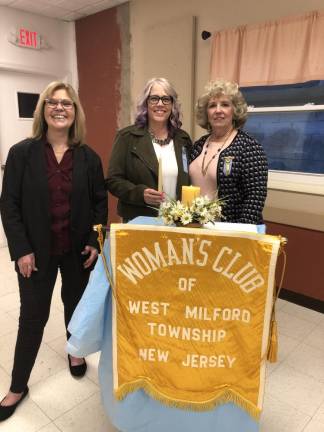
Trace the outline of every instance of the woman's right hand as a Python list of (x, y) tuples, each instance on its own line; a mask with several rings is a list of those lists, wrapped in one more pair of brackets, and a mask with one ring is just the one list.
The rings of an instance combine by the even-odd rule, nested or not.
[(146, 204), (155, 206), (159, 206), (163, 200), (164, 198), (164, 194), (163, 192), (155, 191), (157, 190), (147, 188), (147, 189), (144, 190), (144, 200)]
[(30, 278), (32, 271), (38, 271), (38, 270), (35, 265), (35, 259), (34, 252), (30, 254), (26, 255), (19, 258), (17, 262), (20, 274), (24, 277)]

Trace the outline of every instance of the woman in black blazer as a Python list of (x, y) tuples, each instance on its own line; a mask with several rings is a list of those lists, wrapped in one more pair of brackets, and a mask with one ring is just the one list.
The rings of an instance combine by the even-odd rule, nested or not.
[[(52, 82), (41, 94), (34, 115), (32, 137), (19, 142), (10, 149), (6, 163), (0, 205), (1, 215), (11, 257), (15, 264), (18, 277), (21, 305), (18, 332), (10, 390), (0, 404), (0, 421), (9, 418), (29, 391), (27, 385), (41, 342), (44, 328), (49, 316), (51, 298), (58, 271), (60, 271), (62, 279), (61, 293), (64, 306), (64, 315), (66, 328), (87, 284), (90, 272), (94, 265), (98, 254), (96, 234), (91, 227), (95, 224), (107, 224), (107, 199), (100, 157), (84, 143), (85, 135), (85, 117), (77, 94), (71, 86), (62, 82)], [(68, 356), (70, 372), (75, 376), (83, 376), (86, 371), (86, 360)]]

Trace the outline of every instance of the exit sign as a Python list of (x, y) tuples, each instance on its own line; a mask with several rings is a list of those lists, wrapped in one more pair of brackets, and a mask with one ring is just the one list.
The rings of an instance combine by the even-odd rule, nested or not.
[(30, 30), (23, 27), (22, 27), (18, 29), (18, 46), (20, 46), (30, 48), (39, 49), (41, 48), (41, 44), (40, 37), (37, 31)]
[(29, 48), (38, 50), (43, 49), (49, 49), (50, 47), (45, 38), (36, 31), (22, 26), (22, 27), (12, 29), (8, 35), (8, 41), (13, 44), (20, 47)]

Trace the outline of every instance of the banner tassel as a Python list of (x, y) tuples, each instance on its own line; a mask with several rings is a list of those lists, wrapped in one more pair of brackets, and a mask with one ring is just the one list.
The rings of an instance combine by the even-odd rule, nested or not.
[(284, 248), (287, 243), (287, 239), (280, 236), (280, 250), (283, 255), (283, 267), (279, 285), (277, 292), (275, 293), (272, 312), (271, 320), (270, 324), (269, 339), (268, 345), (267, 360), (271, 363), (277, 362), (278, 358), (278, 335), (277, 322), (275, 316), (275, 309), (276, 301), (278, 300), (280, 292), (282, 287), (286, 266), (286, 254)]
[(277, 362), (278, 356), (278, 338), (277, 323), (274, 317), (271, 321), (270, 331), (269, 344), (267, 358), (270, 363), (274, 363)]

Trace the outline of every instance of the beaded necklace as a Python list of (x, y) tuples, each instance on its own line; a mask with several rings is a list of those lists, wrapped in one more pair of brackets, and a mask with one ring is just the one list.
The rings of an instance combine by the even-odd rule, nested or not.
[(204, 154), (201, 168), (201, 172), (203, 176), (206, 176), (208, 169), (211, 163), (215, 158), (221, 151), (228, 142), (229, 139), (232, 133), (233, 129), (230, 129), (225, 135), (224, 141), (223, 142), (220, 148), (218, 148), (216, 152), (210, 159), (205, 166), (205, 161), (208, 150), (211, 135), (208, 137)]
[(164, 146), (169, 144), (171, 140), (171, 138), (168, 134), (167, 138), (163, 139), (160, 139), (156, 137), (152, 131), (149, 131), (150, 137), (151, 135), (152, 143), (154, 143), (160, 145), (160, 146)]

